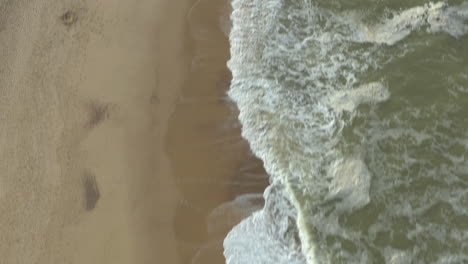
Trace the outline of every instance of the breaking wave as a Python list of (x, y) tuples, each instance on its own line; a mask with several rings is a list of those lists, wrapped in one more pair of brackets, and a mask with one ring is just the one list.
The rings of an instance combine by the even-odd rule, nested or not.
[(419, 0), (403, 1), (337, 0), (233, 0), (232, 25), (230, 33), (231, 59), (227, 64), (233, 75), (229, 96), (239, 107), (243, 133), (255, 154), (263, 160), (271, 182), (264, 194), (265, 207), (244, 220), (231, 231), (224, 242), (226, 263), (461, 263), (468, 260), (468, 129), (468, 3), (460, 1), (429, 3)]

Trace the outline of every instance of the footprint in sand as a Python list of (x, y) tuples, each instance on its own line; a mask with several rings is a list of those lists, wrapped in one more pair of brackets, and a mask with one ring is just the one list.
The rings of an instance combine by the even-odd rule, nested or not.
[(70, 11), (66, 11), (60, 18), (60, 19), (65, 26), (69, 27), (76, 23), (78, 20), (78, 16), (76, 12), (69, 10)]
[(100, 103), (94, 101), (87, 103), (88, 116), (88, 120), (85, 126), (90, 129), (95, 127), (110, 117), (112, 110), (114, 107), (113, 105)]
[(91, 211), (91, 210), (95, 209), (97, 203), (100, 198), (100, 193), (96, 179), (95, 175), (91, 172), (89, 171), (85, 171), (83, 175), (82, 182), (83, 187), (84, 191), (84, 206), (87, 211)]

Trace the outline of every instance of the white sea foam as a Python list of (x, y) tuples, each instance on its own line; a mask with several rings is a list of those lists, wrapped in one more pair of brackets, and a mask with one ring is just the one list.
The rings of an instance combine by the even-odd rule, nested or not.
[(229, 202), (223, 204), (215, 208), (206, 219), (208, 232), (213, 233), (217, 231), (225, 229), (227, 227), (231, 227), (237, 224), (247, 217), (251, 215), (255, 212), (261, 210), (263, 206), (262, 204), (263, 198), (261, 195), (255, 194), (245, 194), (235, 198), (235, 199)]
[(380, 82), (373, 82), (359, 87), (355, 89), (349, 90), (345, 90), (337, 91), (330, 99), (330, 104), (336, 112), (340, 112), (344, 111), (353, 112), (359, 104), (368, 103), (377, 103), (385, 101), (389, 99), (390, 94), (387, 88)]
[(226, 238), (224, 243), (226, 260), (226, 264), (265, 263), (280, 263), (301, 264), (305, 264), (305, 259), (301, 252), (299, 243), (293, 231), (295, 223), (295, 213), (283, 188), (276, 185), (269, 186), (264, 194), (266, 202), (264, 210), (256, 212), (250, 217), (244, 220), (231, 231)]
[[(402, 40), (417, 30), (421, 34), (448, 34), (458, 39), (466, 33), (467, 4), (452, 7), (445, 3), (431, 3), (394, 13), (392, 18), (382, 18), (378, 24), (365, 26), (364, 22), (334, 10), (323, 8), (314, 1), (252, 0), (234, 0), (233, 5), (233, 26), (230, 35), (232, 57), (228, 65), (234, 75), (229, 95), (238, 104), (244, 137), (249, 141), (254, 153), (263, 160), (272, 183), (265, 193), (266, 207), (243, 221), (230, 232), (224, 243), (227, 263), (409, 263), (416, 259), (428, 262), (446, 258), (447, 252), (430, 251), (431, 246), (442, 249), (457, 247), (459, 260), (465, 257), (461, 252), (467, 248), (460, 244), (467, 236), (448, 231), (445, 225), (455, 219), (465, 219), (468, 200), (462, 186), (467, 166), (459, 142), (466, 142), (463, 116), (447, 103), (426, 103), (408, 93), (407, 98), (393, 75), (393, 82), (380, 73), (386, 66), (429, 44), (409, 38), (402, 44)], [(433, 99), (439, 90), (428, 89), (418, 93)], [(413, 72), (402, 74), (393, 68), (393, 73), (411, 77)], [(452, 229), (459, 231), (465, 226), (459, 224)], [(445, 92), (438, 101), (445, 100)], [(364, 103), (370, 107), (358, 107)]]
[(370, 202), (369, 192), (371, 175), (363, 161), (356, 159), (349, 159), (347, 160), (338, 160), (331, 166), (329, 174), (331, 175), (332, 180), (329, 189), (329, 194), (327, 195), (326, 200), (334, 200), (338, 199), (341, 201), (336, 204), (339, 211), (344, 210), (348, 211), (361, 208)]
[(410, 264), (412, 260), (408, 253), (390, 248), (386, 248), (384, 252), (385, 258), (386, 263), (391, 264)]
[(393, 45), (406, 37), (414, 31), (426, 26), (428, 27), (428, 31), (434, 33), (445, 32), (455, 37), (460, 37), (464, 35), (468, 32), (468, 25), (464, 24), (468, 17), (468, 3), (457, 7), (449, 7), (446, 2), (438, 2), (436, 3), (430, 3), (426, 5), (405, 10), (400, 13), (395, 14), (392, 18), (383, 20), (380, 24), (374, 25), (367, 25), (361, 24), (357, 41), (366, 42), (371, 42), (381, 44)]

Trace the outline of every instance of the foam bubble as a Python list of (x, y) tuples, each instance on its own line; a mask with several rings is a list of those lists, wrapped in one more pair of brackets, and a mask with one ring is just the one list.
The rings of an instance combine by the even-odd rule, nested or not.
[(337, 91), (330, 99), (330, 104), (336, 112), (340, 112), (344, 111), (353, 112), (360, 104), (369, 103), (376, 103), (385, 101), (389, 99), (390, 93), (386, 87), (380, 82), (375, 82), (363, 85), (355, 89), (349, 90), (345, 90)]
[(390, 248), (386, 248), (384, 253), (385, 257), (386, 263), (391, 264), (410, 264), (411, 262), (411, 255), (403, 251), (397, 250)]
[(337, 205), (339, 209), (337, 210), (346, 210), (348, 211), (361, 208), (370, 202), (369, 192), (371, 175), (363, 161), (355, 159), (348, 159), (346, 160), (337, 160), (331, 167), (330, 172), (332, 180), (329, 189), (329, 193), (326, 198), (328, 200), (333, 200), (337, 199), (341, 201)]
[(394, 15), (392, 18), (383, 20), (379, 25), (367, 25), (361, 24), (359, 37), (356, 41), (365, 42), (371, 42), (381, 44), (393, 45), (406, 37), (414, 31), (419, 29), (425, 26), (429, 27), (428, 31), (432, 33), (445, 32), (455, 37), (460, 37), (464, 35), (468, 32), (468, 26), (464, 23), (468, 18), (468, 3), (457, 7), (448, 7), (448, 4), (444, 2), (439, 2), (435, 3), (431, 3), (421, 6), (408, 9)]

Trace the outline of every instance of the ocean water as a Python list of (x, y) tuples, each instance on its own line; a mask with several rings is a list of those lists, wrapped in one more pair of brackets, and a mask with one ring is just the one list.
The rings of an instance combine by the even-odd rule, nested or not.
[(228, 65), (233, 75), (229, 96), (239, 107), (243, 134), (255, 154), (262, 159), (270, 178), (270, 185), (264, 193), (265, 206), (233, 228), (224, 241), (224, 253), (228, 264), (263, 263), (468, 263), (468, 1), (434, 2), (415, 0), (232, 0), (232, 28), (230, 33), (231, 57)]

